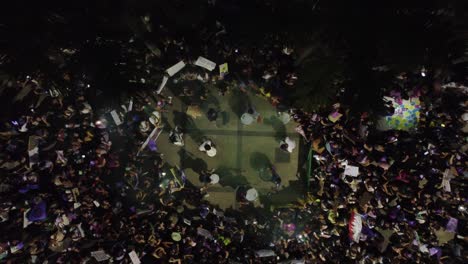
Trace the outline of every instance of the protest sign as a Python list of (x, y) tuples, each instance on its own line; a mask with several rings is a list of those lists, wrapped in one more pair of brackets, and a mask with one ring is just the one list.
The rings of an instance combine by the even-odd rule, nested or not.
[(110, 113), (114, 121), (117, 126), (121, 125), (123, 123), (120, 118), (116, 110), (112, 110)]
[(228, 74), (229, 70), (228, 69), (228, 64), (226, 63), (219, 65), (220, 76), (223, 77)]
[(350, 176), (357, 177), (359, 173), (359, 167), (348, 165), (346, 165), (345, 168), (344, 175), (348, 175)]
[(167, 82), (170, 79), (166, 76), (164, 76), (162, 81), (158, 88), (157, 93), (158, 94), (160, 94), (162, 90), (165, 86)]
[(203, 57), (199, 56), (196, 62), (195, 61), (195, 65), (202, 67), (210, 71), (211, 71), (216, 68), (216, 63), (213, 62)]
[(186, 63), (185, 65), (184, 61), (181, 61), (166, 70), (166, 73), (171, 77), (173, 76), (185, 67)]
[(141, 262), (137, 255), (135, 251), (134, 250), (132, 251), (128, 254), (133, 264), (140, 264)]

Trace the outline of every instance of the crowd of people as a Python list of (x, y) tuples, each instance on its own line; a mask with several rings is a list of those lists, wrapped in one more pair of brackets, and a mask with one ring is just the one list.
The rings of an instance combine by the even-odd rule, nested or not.
[[(466, 242), (466, 198), (464, 194), (466, 175), (466, 140), (463, 136), (466, 123), (466, 91), (456, 89), (443, 91), (437, 89), (437, 81), (434, 86), (425, 88), (406, 86), (404, 92), (410, 96), (417, 94), (423, 102), (421, 118), (417, 126), (411, 131), (380, 131), (376, 129), (376, 122), (365, 113), (359, 117), (349, 115), (346, 108), (338, 104), (321, 113), (303, 113), (297, 110), (294, 119), (303, 125), (301, 130), (306, 139), (311, 142), (313, 157), (317, 165), (312, 181), (314, 200), (302, 201), (299, 211), (305, 210), (310, 206), (319, 206), (321, 213), (317, 215), (320, 225), (320, 232), (310, 231), (314, 237), (320, 237), (314, 247), (319, 249), (324, 259), (341, 259), (338, 263), (344, 263), (348, 260), (371, 261), (368, 263), (463, 263), (463, 248)], [(348, 239), (341, 240), (340, 236), (350, 227), (350, 233), (356, 231), (345, 222), (350, 221), (351, 212), (356, 212), (363, 223), (361, 233), (355, 239), (354, 243), (350, 244)], [(358, 167), (359, 174), (347, 173), (347, 167)], [(397, 100), (402, 100), (400, 93), (393, 91)], [(340, 118), (335, 120), (336, 112)]]
[[(63, 72), (61, 80), (51, 80), (47, 73), (38, 72), (27, 76), (17, 76), (6, 87), (13, 94), (25, 94), (15, 99), (22, 110), (9, 116), (1, 125), (0, 178), (0, 262), (19, 263), (90, 263), (108, 261), (119, 263), (410, 263), (462, 263), (466, 254), (466, 197), (465, 193), (466, 165), (465, 111), (467, 102), (466, 93), (458, 90), (442, 89), (436, 81), (430, 86), (419, 86), (415, 81), (422, 77), (410, 75), (399, 81), (399, 91), (392, 93), (396, 98), (417, 95), (423, 101), (420, 121), (412, 131), (378, 131), (372, 115), (367, 113), (351, 114), (347, 106), (338, 100), (334, 105), (313, 113), (292, 109), (290, 113), (299, 125), (297, 130), (304, 138), (304, 147), (311, 147), (314, 167), (307, 195), (289, 208), (275, 209), (268, 216), (243, 214), (229, 210), (225, 212), (203, 200), (203, 193), (184, 178), (182, 172), (169, 166), (152, 141), (142, 150), (142, 144), (156, 125), (148, 121), (156, 110), (162, 112), (170, 107), (171, 99), (163, 94), (156, 96), (158, 103), (153, 105), (147, 100), (137, 100), (117, 114), (121, 124), (116, 124), (109, 114), (93, 105), (87, 97), (87, 90), (92, 89), (82, 75)], [(201, 55), (219, 62), (229, 62), (230, 73), (222, 77), (194, 67), (174, 79), (213, 82), (223, 95), (233, 89), (251, 89), (279, 107), (283, 93), (299, 78), (293, 71), (294, 47), (281, 42), (279, 36), (266, 36), (269, 44), (254, 51), (223, 37), (227, 30), (218, 22), (212, 37), (213, 45), (201, 47), (202, 54), (193, 54), (190, 44), (169, 35), (143, 54), (142, 64), (153, 69), (165, 69), (168, 65), (155, 65), (154, 58), (167, 63), (183, 60), (189, 63)], [(176, 128), (171, 135), (173, 143), (183, 146), (183, 132)], [(209, 155), (216, 155), (215, 145), (209, 140), (199, 147)], [(280, 144), (283, 150), (291, 152), (297, 144), (287, 139)], [(182, 95), (197, 101), (204, 97), (184, 90)], [(153, 72), (143, 70), (138, 82), (145, 82)], [(182, 180), (166, 175), (171, 169), (182, 176)], [(61, 91), (50, 83), (73, 87)], [(73, 48), (62, 51), (71, 58)]]

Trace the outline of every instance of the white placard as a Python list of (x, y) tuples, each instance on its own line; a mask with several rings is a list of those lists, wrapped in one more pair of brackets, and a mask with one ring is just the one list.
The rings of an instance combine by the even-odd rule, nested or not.
[(140, 264), (141, 262), (137, 255), (135, 251), (134, 250), (132, 251), (128, 254), (133, 264)]
[(186, 63), (185, 65), (184, 61), (181, 61), (179, 62), (166, 70), (166, 71), (169, 75), (171, 77), (173, 76), (185, 67)]
[(129, 104), (128, 108), (127, 109), (128, 112), (132, 111), (133, 107), (133, 98), (131, 98)]
[(91, 252), (91, 254), (96, 260), (96, 261), (100, 262), (108, 260), (110, 257), (111, 256), (107, 255), (105, 251), (101, 250), (97, 251)]
[(216, 66), (216, 63), (205, 58), (201, 56), (200, 55), (195, 63), (195, 65), (202, 67), (210, 71), (214, 70)]
[(23, 217), (23, 228), (25, 228), (31, 224), (32, 222), (28, 220), (27, 215), (28, 213), (31, 209), (30, 208), (28, 209), (25, 211), (24, 210)]
[(116, 125), (118, 126), (122, 124), (122, 122), (116, 110), (112, 110), (110, 113)]
[(350, 176), (357, 177), (359, 173), (359, 167), (348, 165), (346, 165), (344, 173), (344, 175), (348, 175)]

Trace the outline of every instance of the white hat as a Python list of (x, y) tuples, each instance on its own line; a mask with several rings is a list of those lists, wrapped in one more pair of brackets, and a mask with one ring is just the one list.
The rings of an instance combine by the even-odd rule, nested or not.
[(211, 184), (215, 184), (219, 182), (220, 178), (219, 179), (219, 175), (215, 174), (213, 174), (209, 177), (211, 181), (210, 182)]
[(257, 199), (258, 197), (258, 193), (256, 189), (252, 188), (248, 190), (246, 194), (246, 199), (249, 201), (253, 201)]

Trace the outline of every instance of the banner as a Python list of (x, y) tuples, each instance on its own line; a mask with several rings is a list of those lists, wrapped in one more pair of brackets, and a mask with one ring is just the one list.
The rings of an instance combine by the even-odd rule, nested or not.
[(157, 139), (162, 132), (163, 131), (163, 127), (155, 127), (153, 131), (151, 133), (147, 138), (139, 150), (138, 153), (142, 151), (148, 144), (151, 141), (149, 140), (153, 140), (155, 143)]
[(169, 78), (166, 76), (164, 76), (162, 81), (157, 91), (157, 94), (160, 94), (162, 90), (165, 86)]
[(185, 67), (186, 63), (185, 65), (184, 61), (181, 61), (179, 62), (166, 70), (166, 71), (169, 75), (171, 77), (173, 76)]
[(214, 70), (217, 64), (203, 57), (199, 56), (196, 62), (195, 61), (195, 65), (202, 67), (210, 71)]
[(360, 235), (362, 230), (362, 219), (360, 215), (354, 212), (352, 212), (351, 217), (349, 221), (348, 229), (349, 233), (349, 238), (353, 240), (355, 242), (359, 242)]

